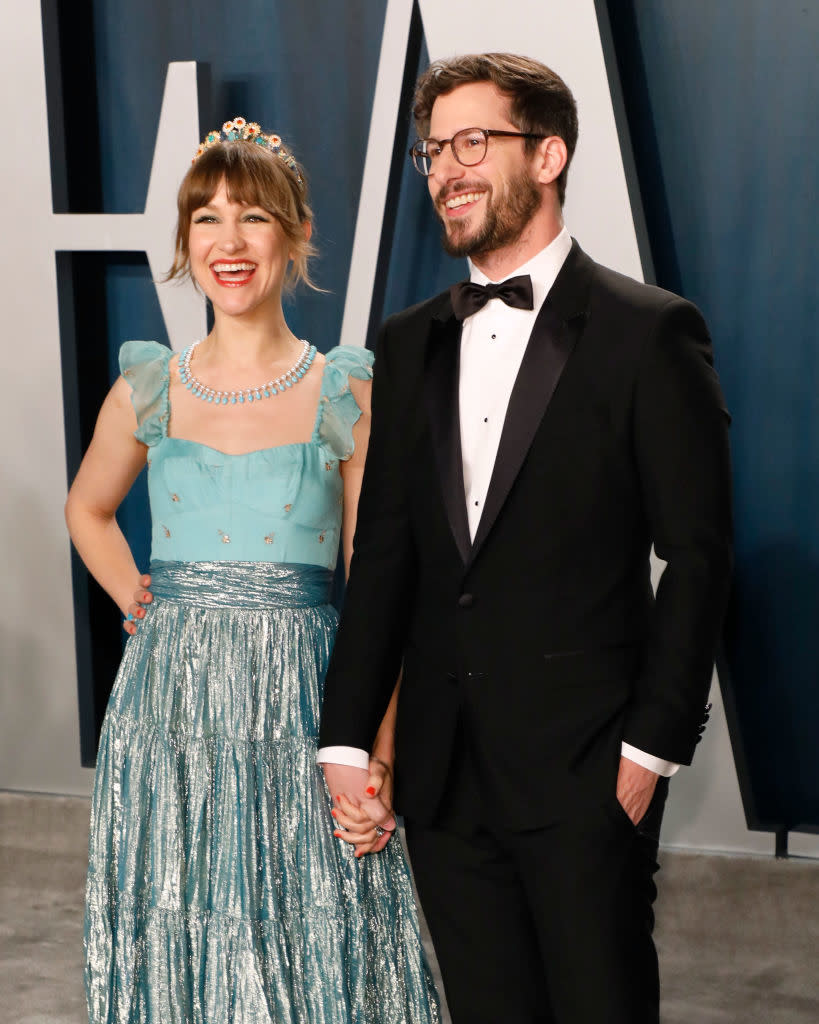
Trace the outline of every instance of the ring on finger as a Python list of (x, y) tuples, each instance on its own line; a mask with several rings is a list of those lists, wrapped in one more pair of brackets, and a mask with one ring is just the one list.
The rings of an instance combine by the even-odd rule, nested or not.
[(376, 823), (375, 827), (375, 831), (378, 838), (381, 838), (385, 835), (392, 835), (394, 830), (384, 828), (384, 827)]

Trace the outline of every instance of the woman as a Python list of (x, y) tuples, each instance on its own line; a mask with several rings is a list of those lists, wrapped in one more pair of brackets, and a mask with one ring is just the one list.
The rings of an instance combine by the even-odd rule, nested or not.
[[(311, 219), (302, 172), (279, 139), (238, 118), (207, 136), (179, 190), (176, 254), (170, 278), (190, 273), (213, 306), (214, 330), (177, 357), (154, 342), (127, 342), (120, 351), (120, 376), (102, 406), (94, 437), (69, 494), (66, 511), (71, 536), (86, 565), (123, 611), (130, 634), (103, 726), (93, 798), (86, 917), (86, 988), (91, 1022), (324, 1023), (438, 1021), (438, 1008), (421, 947), (409, 878), (399, 842), (345, 804), (354, 846), (335, 842), (325, 824), (329, 798), (314, 757), (322, 681), (337, 622), (328, 592), (340, 541), (348, 564), (368, 431), (371, 356), (363, 349), (335, 348), (324, 357), (288, 329), (281, 303), (283, 287), (307, 276)], [(147, 460), (152, 519), (151, 601), (143, 608), (130, 604), (140, 575), (113, 514)], [(386, 719), (374, 755), (386, 760), (391, 746), (391, 723)], [(381, 814), (380, 825), (391, 824), (388, 808), (372, 800)]]

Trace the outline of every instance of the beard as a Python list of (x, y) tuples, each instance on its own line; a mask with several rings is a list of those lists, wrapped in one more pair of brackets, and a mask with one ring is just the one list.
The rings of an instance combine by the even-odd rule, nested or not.
[(540, 206), (542, 199), (541, 193), (529, 174), (525, 170), (507, 182), (503, 196), (496, 201), (491, 191), (487, 193), (485, 215), (480, 225), (470, 235), (468, 226), (460, 221), (446, 221), (441, 217), (443, 224), (442, 246), (449, 255), (456, 258), (483, 256), (516, 242)]

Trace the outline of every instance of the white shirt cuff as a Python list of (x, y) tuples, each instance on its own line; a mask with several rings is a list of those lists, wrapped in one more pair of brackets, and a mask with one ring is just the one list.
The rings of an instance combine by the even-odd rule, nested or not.
[[(340, 764), (363, 769), (369, 769), (369, 755), (367, 751), (359, 748), (344, 746), (331, 746), (318, 749), (317, 759), (318, 763), (329, 763)], [(638, 749), (627, 743), (623, 742), (621, 746), (622, 756), (663, 777), (672, 777), (678, 770), (680, 765), (654, 756)]]
[(621, 752), (622, 756), (663, 777), (672, 777), (678, 770), (680, 765), (654, 756), (638, 749), (627, 743), (621, 742)]
[(369, 768), (369, 753), (363, 749), (345, 746), (331, 746), (318, 749), (317, 763), (328, 763), (344, 765), (359, 768), (366, 770)]

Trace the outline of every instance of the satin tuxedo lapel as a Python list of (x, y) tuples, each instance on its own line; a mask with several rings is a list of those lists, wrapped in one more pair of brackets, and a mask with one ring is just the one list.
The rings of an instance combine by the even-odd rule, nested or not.
[(447, 296), (442, 302), (440, 309), (431, 319), (425, 373), (425, 392), (432, 439), (446, 513), (455, 542), (464, 564), (468, 561), (471, 544), (466, 507), (460, 434), (458, 386), (461, 324), (453, 315), (450, 301)]
[(470, 552), (469, 563), (473, 561), (490, 532), (519, 473), (573, 349), (586, 324), (589, 281), (593, 264), (574, 241), (572, 248), (535, 322), (510, 399), (484, 509)]

